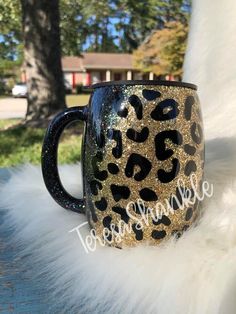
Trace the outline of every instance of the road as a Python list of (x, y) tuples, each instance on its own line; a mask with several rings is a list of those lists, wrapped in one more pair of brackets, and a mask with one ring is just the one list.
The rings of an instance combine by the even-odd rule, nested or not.
[(0, 119), (19, 118), (23, 118), (25, 115), (27, 107), (27, 103), (25, 98), (13, 98), (7, 97), (9, 98), (4, 98), (0, 99)]

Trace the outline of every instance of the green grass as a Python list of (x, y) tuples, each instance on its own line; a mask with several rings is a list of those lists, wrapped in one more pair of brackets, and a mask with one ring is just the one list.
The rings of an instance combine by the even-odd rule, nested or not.
[[(5, 120), (0, 120), (0, 167), (10, 167), (25, 163), (40, 164), (41, 160), (41, 148), (45, 132), (45, 128), (27, 128), (23, 126), (16, 126), (13, 128), (8, 128), (20, 122), (20, 119), (7, 119)], [(66, 163), (74, 163), (80, 161), (80, 156), (82, 133), (82, 123), (73, 124), (73, 126), (69, 129), (65, 130), (60, 142), (58, 154), (59, 163), (63, 164)], [(87, 105), (90, 95), (88, 94), (82, 94), (80, 95), (66, 95), (67, 107)]]
[[(37, 129), (33, 128), (27, 128), (23, 126), (18, 126), (14, 128), (10, 129), (3, 129), (10, 126), (14, 124), (19, 121), (11, 119), (12, 120), (0, 120), (0, 167), (9, 167), (14, 166), (25, 163), (30, 163), (38, 165), (41, 161), (41, 149), (44, 136), (46, 130), (42, 128)], [(60, 142), (58, 154), (59, 163), (74, 163), (80, 161), (81, 140), (82, 124), (80, 123), (65, 131), (63, 136)]]
[(4, 129), (20, 122), (20, 119), (2, 119), (4, 120), (0, 120), (0, 130), (1, 132), (3, 128)]
[[(80, 106), (87, 105), (89, 100), (90, 94), (80, 94), (78, 95), (73, 94), (69, 95), (66, 95), (66, 102), (68, 106), (69, 107), (76, 106)], [(0, 95), (0, 99), (5, 99), (3, 98), (11, 97), (11, 95), (7, 96), (8, 95)]]
[(68, 106), (68, 107), (77, 106), (83, 106), (88, 104), (88, 102), (90, 95), (88, 94), (82, 94), (78, 95), (67, 95), (66, 98), (66, 102)]

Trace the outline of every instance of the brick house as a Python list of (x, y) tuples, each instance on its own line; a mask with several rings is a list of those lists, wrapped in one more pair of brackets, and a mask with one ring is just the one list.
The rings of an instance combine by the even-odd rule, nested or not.
[[(104, 81), (121, 80), (151, 80), (160, 78), (168, 80), (174, 80), (174, 78), (171, 74), (165, 77), (159, 77), (151, 72), (147, 73), (143, 73), (134, 68), (132, 54), (120, 53), (83, 53), (80, 57), (76, 56), (66, 56), (62, 58), (62, 67), (65, 79), (68, 81), (72, 88), (74, 88), (78, 85), (88, 86), (89, 85)], [(21, 67), (21, 81), (26, 83), (26, 77), (24, 67)]]
[(64, 75), (66, 79), (70, 83), (73, 88), (77, 85), (81, 84), (85, 86), (103, 81), (120, 80), (143, 79), (154, 79), (154, 73), (141, 73), (134, 68), (131, 54), (117, 53), (83, 53), (81, 57), (67, 56), (62, 58), (62, 66)]

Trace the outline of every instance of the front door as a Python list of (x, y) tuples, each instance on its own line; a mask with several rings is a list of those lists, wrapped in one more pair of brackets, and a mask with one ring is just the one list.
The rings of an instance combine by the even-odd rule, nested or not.
[(117, 81), (122, 79), (122, 74), (120, 73), (114, 73), (114, 80)]

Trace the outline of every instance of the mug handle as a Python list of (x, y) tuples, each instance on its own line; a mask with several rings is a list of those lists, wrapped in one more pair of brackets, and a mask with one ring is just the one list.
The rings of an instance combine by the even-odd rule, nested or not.
[(73, 107), (66, 110), (56, 115), (50, 123), (48, 127), (45, 135), (43, 144), (42, 149), (42, 157), (41, 161), (42, 165), (42, 172), (44, 181), (48, 191), (56, 202), (63, 207), (70, 210), (80, 213), (85, 213), (85, 202), (84, 198), (78, 199), (70, 195), (64, 188), (62, 184), (59, 176), (57, 160), (58, 146), (60, 137), (65, 127), (73, 122), (78, 121), (87, 121), (87, 117), (88, 107), (86, 106), (84, 107)]

